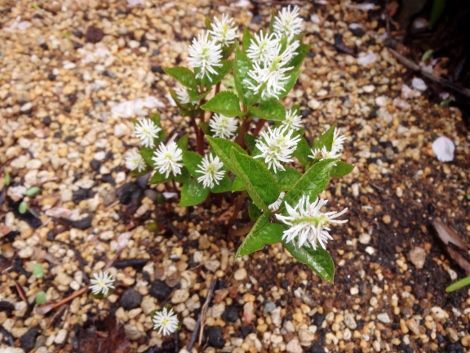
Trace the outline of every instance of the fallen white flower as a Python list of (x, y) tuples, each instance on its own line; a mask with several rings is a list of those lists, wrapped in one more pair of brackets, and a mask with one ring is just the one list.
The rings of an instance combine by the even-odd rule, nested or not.
[(421, 78), (415, 77), (412, 80), (412, 87), (417, 90), (422, 92), (426, 90), (427, 88), (427, 86), (425, 82)]
[(367, 52), (369, 53), (360, 53), (358, 58), (357, 59), (357, 63), (362, 66), (366, 66), (371, 64), (378, 60), (378, 55), (372, 52)]

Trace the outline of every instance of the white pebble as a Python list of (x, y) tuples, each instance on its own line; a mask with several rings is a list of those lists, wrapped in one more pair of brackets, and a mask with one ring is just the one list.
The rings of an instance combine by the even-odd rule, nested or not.
[(454, 157), (455, 146), (453, 142), (448, 138), (444, 136), (442, 136), (438, 138), (433, 142), (432, 147), (434, 153), (437, 157), (439, 161), (444, 162), (448, 162), (453, 161)]

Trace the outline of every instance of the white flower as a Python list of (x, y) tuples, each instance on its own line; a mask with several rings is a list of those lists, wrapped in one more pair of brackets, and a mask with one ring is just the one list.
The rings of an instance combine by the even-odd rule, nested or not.
[(180, 103), (184, 105), (192, 103), (191, 97), (189, 95), (188, 90), (184, 87), (180, 85), (178, 85), (175, 89), (175, 93), (179, 103)]
[(284, 35), (291, 39), (302, 32), (303, 21), (299, 14), (299, 8), (296, 6), (289, 6), (281, 9), (281, 11), (275, 16), (273, 27), (275, 32), (281, 35)]
[(328, 151), (324, 145), (322, 148), (313, 148), (310, 157), (314, 159), (332, 159), (340, 157), (343, 150), (343, 145), (346, 138), (344, 135), (341, 135), (340, 130), (335, 128), (334, 130), (333, 139), (331, 150)]
[(215, 75), (217, 72), (215, 68), (221, 66), (222, 52), (221, 45), (214, 40), (209, 38), (209, 33), (204, 31), (204, 32), (199, 33), (197, 37), (193, 39), (191, 46), (189, 47), (188, 56), (189, 65), (194, 69), (198, 69), (195, 77), (200, 79), (206, 76), (211, 80), (211, 75)]
[(137, 172), (141, 172), (145, 170), (146, 168), (146, 164), (142, 156), (139, 151), (135, 150), (130, 150), (126, 155), (125, 160), (126, 166), (130, 171), (136, 170)]
[(283, 120), (281, 125), (285, 126), (291, 129), (297, 130), (302, 128), (303, 126), (301, 121), (302, 117), (299, 113), (298, 110), (292, 109), (287, 109), (286, 112), (285, 119)]
[(214, 134), (215, 137), (229, 139), (233, 138), (236, 132), (237, 128), (238, 120), (234, 118), (215, 113), (209, 122), (209, 125)]
[(290, 206), (286, 201), (285, 205), (288, 216), (280, 215), (276, 215), (276, 218), (290, 227), (283, 232), (282, 239), (288, 242), (293, 242), (300, 247), (306, 244), (316, 250), (318, 244), (325, 249), (327, 241), (332, 238), (329, 233), (330, 229), (328, 224), (341, 224), (348, 221), (336, 219), (347, 212), (347, 208), (339, 212), (322, 212), (321, 209), (328, 201), (318, 198), (311, 204), (309, 196), (303, 195), (294, 207)]
[(262, 99), (267, 99), (272, 97), (277, 98), (283, 93), (285, 92), (285, 86), (290, 78), (289, 72), (294, 68), (288, 65), (295, 55), (300, 44), (299, 41), (293, 41), (280, 53), (281, 46), (276, 47), (277, 53), (270, 59), (264, 62), (255, 62), (252, 68), (248, 73), (248, 78), (246, 81), (247, 87), (257, 95), (260, 91)]
[(155, 167), (159, 173), (164, 175), (167, 179), (171, 173), (175, 176), (181, 173), (182, 165), (182, 151), (172, 139), (167, 144), (161, 143), (160, 144), (152, 159), (155, 164)]
[(201, 161), (197, 167), (196, 172), (201, 175), (196, 179), (206, 188), (212, 188), (220, 183), (226, 173), (223, 169), (223, 164), (218, 157), (211, 154), (206, 154)]
[(282, 191), (279, 195), (278, 199), (274, 202), (268, 206), (268, 207), (271, 212), (276, 212), (280, 207), (283, 201), (285, 196), (285, 192)]
[(253, 158), (263, 158), (268, 167), (276, 173), (279, 170), (286, 170), (282, 164), (283, 163), (289, 163), (293, 161), (292, 156), (300, 139), (300, 136), (293, 136), (294, 131), (281, 126), (275, 128), (269, 127), (261, 133), (260, 137), (256, 143), (256, 147), (259, 151), (261, 153)]
[(280, 49), (280, 41), (277, 35), (274, 33), (269, 34), (269, 33), (264, 34), (261, 30), (259, 34), (255, 34), (254, 38), (250, 42), (250, 44), (247, 50), (247, 55), (249, 59), (256, 63), (269, 63), (279, 53)]
[(97, 273), (93, 273), (92, 277), (90, 280), (90, 285), (89, 287), (93, 294), (96, 295), (103, 294), (101, 295), (105, 296), (109, 293), (111, 289), (114, 289), (114, 278), (109, 272), (105, 271), (101, 271)]
[(228, 46), (233, 43), (236, 39), (238, 34), (236, 25), (234, 23), (233, 19), (228, 16), (229, 15), (224, 14), (221, 18), (215, 18), (211, 26), (211, 30), (209, 30), (209, 33), (215, 41), (219, 43), (223, 46)]
[(158, 133), (162, 130), (152, 120), (147, 118), (143, 118), (138, 121), (135, 126), (135, 135), (140, 139), (141, 143), (144, 147), (153, 148), (155, 144), (154, 143), (154, 139), (158, 137)]
[(155, 312), (152, 318), (153, 325), (155, 330), (158, 330), (158, 334), (169, 335), (175, 332), (178, 328), (179, 322), (176, 314), (174, 313), (172, 308), (168, 309), (165, 307), (159, 311)]

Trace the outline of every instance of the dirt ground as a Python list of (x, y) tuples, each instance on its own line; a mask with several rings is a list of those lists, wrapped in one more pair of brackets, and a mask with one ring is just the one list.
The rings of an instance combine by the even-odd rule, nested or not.
[[(415, 75), (400, 65), (385, 47), (386, 33), (379, 8), (366, 11), (353, 7), (349, 1), (332, 1), (327, 5), (299, 1), (305, 22), (305, 41), (312, 46), (298, 83), (285, 102), (299, 102), (309, 136), (316, 135), (335, 122), (348, 137), (344, 159), (356, 165), (355, 171), (343, 179), (334, 181), (326, 195), (334, 209), (349, 208), (347, 225), (335, 228), (328, 246), (337, 266), (334, 284), (323, 282), (305, 266), (297, 263), (279, 246), (269, 247), (249, 257), (235, 259), (234, 254), (246, 229), (244, 216), (230, 229), (218, 219), (231, 202), (206, 202), (204, 207), (181, 209), (172, 201), (155, 209), (156, 192), (131, 176), (124, 166), (124, 154), (138, 143), (132, 135), (132, 118), (158, 109), (167, 128), (184, 127), (187, 122), (179, 116), (167, 93), (175, 83), (163, 74), (162, 67), (185, 63), (188, 42), (204, 24), (205, 17), (226, 13), (255, 31), (266, 24), (274, 5), (268, 2), (187, 0), (183, 1), (4, 1), (0, 1), (0, 161), (3, 175), (8, 172), (12, 180), (8, 189), (1, 180), (0, 205), (0, 352), (94, 352), (86, 343), (106, 336), (103, 319), (112, 314), (123, 327), (122, 347), (113, 352), (185, 352), (212, 284), (214, 296), (205, 315), (205, 329), (200, 346), (197, 338), (192, 351), (216, 352), (432, 352), (461, 353), (470, 351), (470, 302), (468, 289), (446, 294), (445, 286), (465, 273), (447, 254), (430, 225), (437, 218), (469, 239), (470, 152), (469, 135), (459, 109), (428, 100), (429, 93), (441, 89), (428, 82), (425, 90), (420, 91), (412, 84)], [(152, 330), (151, 313), (170, 302), (183, 324), (176, 335), (165, 339)], [(109, 265), (116, 278), (116, 291), (101, 301), (85, 292), (90, 274)], [(446, 135), (456, 146), (454, 161), (441, 163), (431, 150), (434, 139)], [(29, 211), (20, 215), (18, 194), (22, 187), (40, 186), (41, 192), (30, 201)], [(34, 302), (38, 292), (45, 291), (48, 306), (75, 293), (77, 297), (48, 311)], [(32, 274), (35, 262), (41, 264), (45, 275), (40, 278)]]

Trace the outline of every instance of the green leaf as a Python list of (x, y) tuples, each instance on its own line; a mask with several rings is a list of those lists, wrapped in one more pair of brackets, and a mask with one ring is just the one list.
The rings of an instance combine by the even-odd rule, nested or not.
[(305, 44), (301, 44), (297, 50), (297, 54), (296, 55), (289, 64), (288, 66), (292, 66), (296, 68), (297, 70), (301, 66), (304, 59), (308, 53), (310, 49), (310, 47), (309, 46)]
[(197, 86), (197, 81), (194, 74), (190, 69), (183, 67), (174, 67), (170, 68), (163, 68), (163, 71), (170, 76), (174, 78), (182, 84), (182, 85), (192, 89), (195, 89)]
[(261, 161), (257, 160), (250, 156), (239, 152), (235, 149), (232, 149), (231, 155), (235, 166), (234, 173), (244, 182), (246, 190), (256, 206), (260, 209), (268, 212), (268, 205), (276, 201), (280, 193), (276, 180), (266, 167)]
[(186, 207), (189, 206), (193, 206), (202, 203), (207, 197), (209, 193), (209, 190), (205, 188), (195, 180), (190, 178), (183, 185), (181, 192), (180, 206)]
[(161, 174), (157, 171), (154, 171), (154, 173), (151, 178), (150, 178), (148, 183), (151, 185), (158, 184), (163, 182), (167, 180), (168, 179), (164, 176), (166, 175)]
[(188, 134), (186, 134), (182, 136), (176, 143), (179, 148), (184, 151), (185, 150), (187, 150), (188, 144), (188, 139), (189, 141)]
[(37, 263), (34, 263), (32, 266), (32, 271), (33, 275), (37, 278), (42, 278), (44, 275), (44, 270), (41, 264)]
[(25, 192), (25, 196), (32, 197), (38, 194), (42, 190), (39, 187), (35, 186), (31, 187)]
[(221, 159), (223, 163), (227, 168), (233, 172), (236, 167), (233, 162), (231, 158), (231, 149), (234, 148), (241, 153), (246, 153), (239, 145), (229, 140), (207, 136), (207, 139), (212, 149), (217, 156)]
[(232, 92), (222, 91), (216, 95), (210, 100), (201, 106), (202, 109), (213, 112), (232, 117), (241, 115), (238, 97)]
[(444, 12), (445, 7), (446, 3), (446, 0), (433, 0), (432, 2), (431, 17), (430, 15), (429, 28), (431, 28), (432, 29), (441, 17)]
[(222, 66), (220, 66), (217, 70), (217, 74), (215, 75), (211, 75), (210, 78), (206, 76), (200, 80), (201, 84), (206, 87), (210, 87), (222, 81), (226, 74), (231, 70), (232, 66), (232, 61), (222, 61)]
[(18, 207), (18, 211), (20, 214), (24, 214), (26, 213), (28, 209), (28, 205), (26, 201), (22, 201), (19, 205)]
[(269, 223), (269, 216), (263, 213), (258, 219), (245, 239), (238, 249), (236, 255), (238, 257), (248, 255), (261, 249), (266, 245), (273, 244), (281, 241), (284, 228), (281, 224), (273, 223)]
[(250, 43), (252, 39), (252, 36), (250, 31), (248, 28), (244, 28), (243, 33), (242, 43), (244, 51), (246, 51), (249, 47)]
[(334, 278), (335, 269), (333, 260), (330, 254), (325, 250), (321, 248), (313, 249), (305, 246), (300, 248), (296, 247), (292, 242), (286, 243), (284, 241), (283, 246), (300, 262), (306, 265), (316, 272), (321, 278), (329, 282), (333, 282)]
[(311, 148), (309, 144), (303, 135), (303, 129), (302, 131), (302, 135), (296, 149), (294, 153), (294, 155), (302, 165), (302, 166), (306, 166), (310, 161), (309, 156), (311, 152)]
[(470, 276), (467, 276), (467, 277), (460, 279), (450, 285), (446, 288), (446, 292), (450, 293), (451, 292), (455, 291), (470, 285)]
[(334, 138), (335, 125), (332, 125), (330, 128), (314, 141), (313, 146), (316, 149), (320, 149), (325, 146), (328, 151), (331, 151), (332, 146)]
[(45, 303), (46, 303), (47, 299), (47, 294), (43, 291), (41, 291), (37, 293), (35, 297), (35, 301), (37, 305), (41, 305)]
[(191, 151), (183, 151), (183, 161), (184, 165), (192, 176), (197, 176), (196, 170), (202, 159), (202, 155), (201, 157), (198, 153)]
[(284, 191), (289, 191), (295, 184), (302, 174), (298, 171), (295, 169), (291, 167), (286, 167), (286, 171), (280, 171), (275, 175), (277, 179), (280, 189)]
[(250, 113), (256, 117), (268, 120), (277, 121), (283, 121), (285, 117), (285, 109), (283, 105), (276, 99), (273, 98), (268, 100), (261, 102), (258, 106), (249, 108)]
[(283, 90), (279, 97), (280, 99), (286, 97), (295, 85), (300, 74), (300, 68), (296, 68), (298, 69), (294, 69), (289, 75), (289, 79), (286, 82), (283, 87)]
[(238, 49), (235, 54), (234, 67), (233, 73), (234, 75), (235, 86), (238, 94), (244, 104), (250, 103), (254, 100), (254, 96), (252, 92), (247, 87), (245, 81), (252, 66), (250, 61), (244, 52)]
[(290, 192), (287, 193), (285, 200), (288, 204), (293, 205), (297, 203), (297, 202), (303, 194), (308, 194), (312, 202), (325, 188), (326, 188), (330, 179), (330, 172), (337, 162), (335, 159), (325, 159), (313, 164), (297, 181)]
[(236, 176), (233, 182), (231, 191), (234, 192), (238, 192), (245, 191), (245, 185), (242, 179), (241, 178)]
[(226, 175), (225, 175), (218, 185), (214, 186), (210, 191), (214, 193), (222, 193), (231, 191), (232, 186), (232, 182), (230, 178)]
[(256, 140), (254, 136), (250, 134), (246, 133), (248, 134), (245, 134), (244, 139), (245, 144), (249, 152), (252, 152), (254, 149), (256, 144)]
[(331, 174), (329, 174), (333, 177), (342, 177), (350, 173), (354, 168), (354, 166), (345, 162), (341, 161), (338, 161), (331, 171)]
[(11, 182), (11, 178), (9, 173), (7, 170), (4, 175), (3, 180), (4, 186), (9, 186)]
[(145, 147), (141, 147), (139, 151), (146, 164), (151, 167), (155, 166), (154, 165), (154, 163), (152, 159), (154, 151), (152, 149)]
[(262, 211), (255, 206), (253, 202), (250, 201), (248, 207), (248, 214), (251, 220), (255, 221), (262, 215)]

